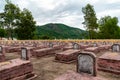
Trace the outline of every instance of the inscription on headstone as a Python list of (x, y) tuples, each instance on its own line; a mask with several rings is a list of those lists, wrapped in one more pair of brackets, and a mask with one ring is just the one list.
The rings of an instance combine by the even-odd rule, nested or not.
[(120, 45), (118, 44), (113, 44), (112, 47), (112, 51), (115, 52), (120, 52)]
[(77, 70), (77, 72), (81, 73), (85, 73), (89, 74), (93, 76), (96, 76), (96, 57), (93, 53), (89, 53), (85, 52), (87, 53), (80, 53), (78, 57)]
[(22, 48), (21, 51), (21, 59), (26, 60), (28, 60), (28, 56), (27, 49), (26, 48)]

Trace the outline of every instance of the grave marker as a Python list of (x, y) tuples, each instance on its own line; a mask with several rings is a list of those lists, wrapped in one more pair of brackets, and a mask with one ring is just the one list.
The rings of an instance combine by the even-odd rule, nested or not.
[(113, 52), (120, 52), (120, 44), (113, 44), (112, 47), (111, 47)]
[(80, 73), (85, 73), (89, 74), (93, 76), (96, 76), (97, 75), (96, 62), (96, 57), (93, 53), (87, 52), (82, 52), (84, 53), (80, 53), (78, 56), (77, 67), (77, 72)]
[(73, 49), (79, 49), (79, 44), (75, 43), (73, 45)]
[(93, 47), (97, 47), (97, 43), (93, 43)]
[(53, 43), (49, 43), (49, 47), (52, 48), (53, 48)]
[(0, 46), (0, 54), (2, 54), (2, 46)]
[(21, 48), (21, 59), (25, 60), (29, 60), (28, 53), (28, 52), (27, 48)]

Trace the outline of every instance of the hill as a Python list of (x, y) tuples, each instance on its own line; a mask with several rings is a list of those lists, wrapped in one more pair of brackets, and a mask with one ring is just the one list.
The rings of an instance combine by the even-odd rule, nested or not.
[(50, 23), (42, 26), (37, 26), (36, 29), (37, 35), (36, 33), (37, 37), (41, 38), (42, 37), (48, 37), (53, 39), (57, 38), (55, 39), (81, 39), (85, 37), (86, 36), (82, 36), (85, 35), (86, 32), (83, 30), (76, 28), (75, 28), (62, 24), (54, 23), (56, 24)]

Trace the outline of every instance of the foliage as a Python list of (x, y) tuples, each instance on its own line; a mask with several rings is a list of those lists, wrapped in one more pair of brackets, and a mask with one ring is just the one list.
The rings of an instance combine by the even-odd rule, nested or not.
[(24, 10), (21, 12), (19, 21), (17, 21), (17, 25), (19, 26), (15, 29), (15, 31), (17, 35), (18, 39), (24, 39), (22, 40), (29, 39), (33, 39), (33, 38), (35, 34), (35, 26), (36, 28), (35, 23), (37, 22), (35, 22), (33, 17), (30, 11), (26, 9), (22, 9)]
[(0, 28), (0, 37), (5, 37), (6, 34), (5, 29)]
[(6, 4), (7, 3), (4, 8), (4, 14), (3, 12), (4, 16), (3, 17), (4, 21), (3, 22), (5, 27), (7, 27), (7, 33), (9, 39), (11, 36), (12, 40), (13, 38), (14, 31), (13, 30), (16, 26), (15, 27), (16, 21), (17, 21), (19, 17), (20, 11), (19, 7), (15, 5), (8, 0), (6, 0)]
[(106, 17), (102, 17), (99, 21), (99, 38), (106, 39), (116, 39), (120, 38), (120, 29), (118, 25), (117, 26), (118, 22), (118, 18), (117, 17), (105, 16)]
[(89, 38), (92, 39), (96, 38), (95, 34), (93, 34), (97, 32), (96, 31), (98, 27), (97, 21), (96, 14), (92, 5), (88, 4), (86, 6), (82, 8), (82, 11), (85, 16), (84, 15), (84, 20), (83, 24), (84, 24), (86, 29), (89, 33)]
[(54, 24), (50, 23), (51, 24), (47, 24), (42, 26), (38, 26), (36, 27), (37, 33), (36, 35), (40, 37), (41, 38), (43, 36), (47, 36), (51, 38), (49, 39), (70, 39), (68, 38), (73, 39), (80, 39), (85, 38), (85, 34), (87, 34), (85, 31), (77, 28), (70, 27), (66, 25), (62, 24), (56, 24), (58, 23)]

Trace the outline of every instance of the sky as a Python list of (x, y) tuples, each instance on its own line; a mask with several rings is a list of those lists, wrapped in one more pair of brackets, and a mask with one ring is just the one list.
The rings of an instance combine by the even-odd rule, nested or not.
[[(81, 29), (85, 29), (83, 24), (82, 23), (84, 20), (83, 16), (85, 15), (82, 12), (82, 7), (85, 7), (88, 3), (94, 6), (94, 9), (96, 13), (96, 16), (99, 20), (102, 17), (107, 16), (118, 17), (119, 22), (118, 24), (120, 27), (120, 0), (11, 0), (12, 2), (13, 3), (19, 6), (22, 11), (24, 7), (25, 8), (26, 8), (31, 11), (34, 18), (37, 23), (37, 25), (43, 25), (49, 23), (62, 23), (72, 27), (80, 28)], [(4, 9), (5, 3), (6, 5), (5, 0), (0, 0), (0, 11), (1, 13)]]

